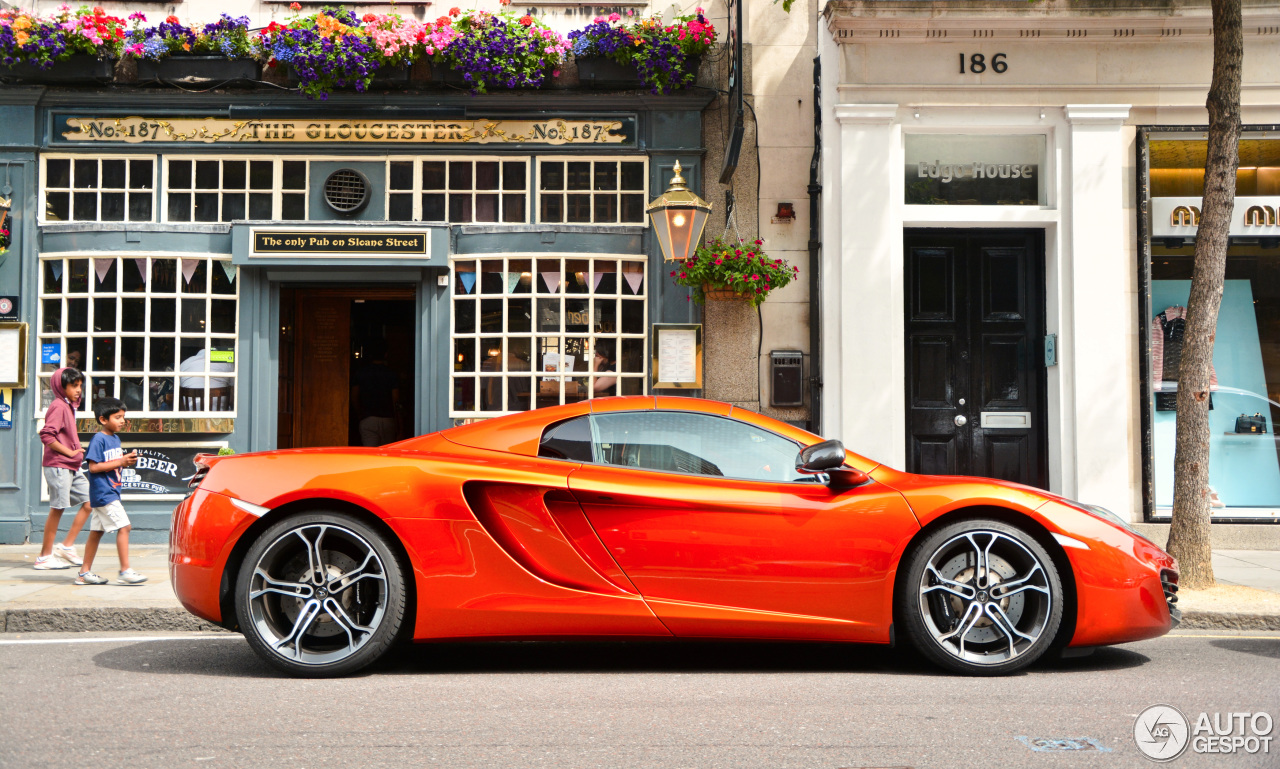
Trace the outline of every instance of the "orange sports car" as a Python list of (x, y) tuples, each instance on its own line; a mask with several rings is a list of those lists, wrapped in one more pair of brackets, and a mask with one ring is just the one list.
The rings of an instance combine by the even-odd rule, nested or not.
[(889, 644), (903, 637), (931, 660), (952, 671), (982, 675), (1012, 673), (1052, 650), (1128, 642), (1162, 635), (1178, 622), (1176, 560), (1107, 511), (1027, 487), (987, 479), (913, 475), (886, 467), (802, 430), (728, 404), (685, 398), (639, 396), (601, 399), (505, 416), (375, 448), (302, 449), (201, 458), (192, 493), (175, 509), (170, 548), (173, 587), (186, 609), (244, 635), (259, 655), (284, 671), (312, 677), (346, 674), (372, 663), (397, 642), (469, 639), (779, 639)]

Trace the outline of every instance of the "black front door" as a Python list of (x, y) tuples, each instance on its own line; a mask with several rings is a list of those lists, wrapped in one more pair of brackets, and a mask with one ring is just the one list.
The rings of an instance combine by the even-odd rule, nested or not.
[(905, 233), (907, 450), (908, 471), (923, 473), (972, 475), (1002, 479), (1047, 488), (1044, 345), (1045, 319), (1043, 235), (1041, 231), (989, 230), (910, 230)]

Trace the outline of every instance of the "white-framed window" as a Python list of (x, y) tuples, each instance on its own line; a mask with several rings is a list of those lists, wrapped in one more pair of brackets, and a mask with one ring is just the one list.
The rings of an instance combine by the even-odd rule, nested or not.
[(455, 224), (470, 223), (528, 223), (529, 157), (469, 156), (465, 157), (434, 157), (389, 159), (387, 169), (387, 218), (392, 221), (443, 221)]
[(645, 208), (647, 201), (647, 162), (645, 158), (588, 158), (558, 156), (538, 158), (538, 222), (544, 223), (619, 224), (645, 224)]
[(646, 353), (647, 305), (646, 258), (633, 255), (509, 254), (493, 256), (460, 256), (452, 259), (452, 301), (451, 326), (453, 363), (450, 417), (460, 418), (489, 416), (611, 395), (643, 394), (647, 389), (648, 359)]
[(47, 154), (41, 156), (42, 222), (101, 221), (151, 222), (155, 220), (156, 155), (85, 155)]
[(165, 220), (169, 222), (228, 222), (236, 220), (304, 220), (307, 216), (308, 161), (258, 156), (233, 157), (183, 156), (165, 156)]
[(88, 379), (80, 416), (91, 417), (96, 398), (120, 397), (130, 414), (150, 417), (235, 416), (238, 283), (228, 255), (183, 253), (102, 255), (78, 254), (41, 254), (39, 316), (41, 412), (51, 401), (50, 374), (59, 367), (70, 365), (83, 371)]

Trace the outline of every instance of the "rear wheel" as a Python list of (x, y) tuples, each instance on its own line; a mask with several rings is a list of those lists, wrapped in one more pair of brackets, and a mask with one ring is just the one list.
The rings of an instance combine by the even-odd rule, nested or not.
[(336, 512), (318, 512), (287, 518), (267, 529), (248, 551), (237, 578), (235, 602), (240, 628), (255, 651), (269, 663), (291, 674), (318, 677), (344, 675), (360, 669), (380, 658), (395, 641), (406, 615), (406, 592), (402, 567), (383, 535), (353, 515)]
[(927, 657), (944, 668), (971, 675), (998, 675), (1011, 673), (1029, 665), (1051, 647), (1060, 625), (1064, 602), (1061, 580), (1050, 556), (1033, 537), (1021, 529), (996, 520), (968, 520), (944, 527), (921, 542), (910, 559), (904, 588), (899, 596), (898, 615), (912, 644)]

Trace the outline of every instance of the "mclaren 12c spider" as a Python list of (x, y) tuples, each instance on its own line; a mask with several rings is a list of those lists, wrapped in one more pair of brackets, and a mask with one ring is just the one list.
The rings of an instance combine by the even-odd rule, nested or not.
[(494, 418), (376, 448), (301, 449), (201, 458), (191, 493), (174, 511), (170, 548), (172, 582), (179, 600), (194, 614), (244, 634), (257, 653), (280, 669), (302, 676), (339, 676), (369, 665), (396, 643), (470, 639), (772, 639), (889, 644), (904, 638), (935, 663), (957, 673), (991, 675), (1018, 671), (1046, 653), (1157, 637), (1177, 625), (1175, 560), (1112, 513), (1024, 486), (980, 478), (913, 475), (888, 468), (795, 427), (722, 403), (686, 398), (637, 396), (594, 400)]

